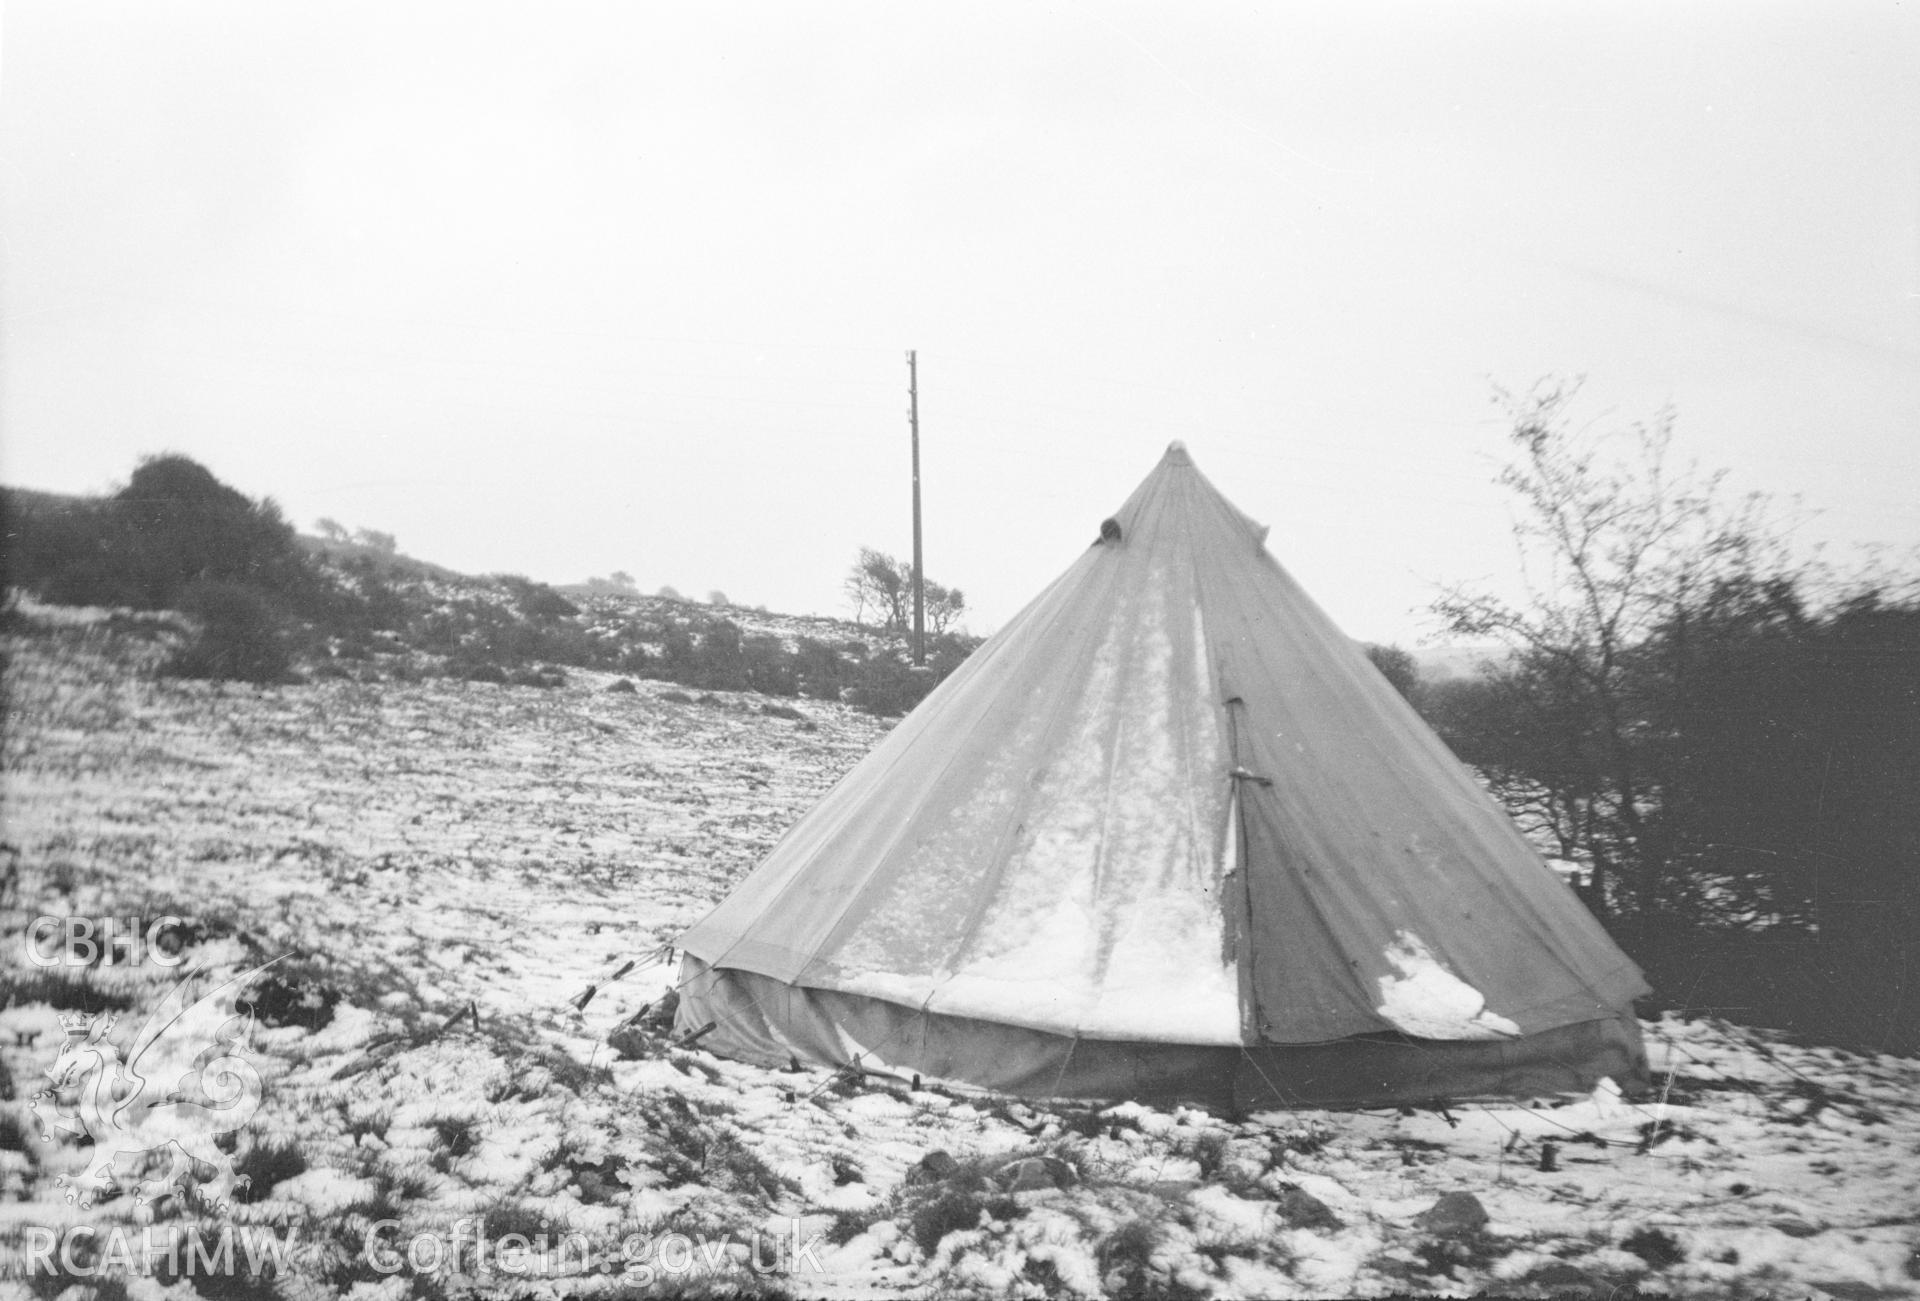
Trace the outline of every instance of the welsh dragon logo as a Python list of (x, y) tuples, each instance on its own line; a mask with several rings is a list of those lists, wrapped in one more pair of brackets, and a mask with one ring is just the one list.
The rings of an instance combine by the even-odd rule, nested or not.
[(146, 1205), (171, 1194), (185, 1200), (193, 1161), (214, 1168), (215, 1178), (198, 1184), (197, 1195), (205, 1206), (224, 1211), (236, 1189), (249, 1183), (213, 1140), (248, 1123), (260, 1104), (263, 1086), (258, 1072), (243, 1056), (252, 1019), (234, 1007), (241, 988), (271, 962), (226, 980), (189, 1004), (189, 990), (202, 968), (191, 969), (168, 993), (137, 1034), (124, 1059), (109, 1037), (118, 1019), (111, 1015), (72, 1014), (60, 1017), (66, 1040), (47, 1075), (52, 1085), (35, 1095), (32, 1105), (44, 1141), (52, 1141), (55, 1129), (92, 1140), (94, 1157), (78, 1177), (60, 1176), (55, 1185), (66, 1189), (66, 1202), (89, 1208), (95, 1196), (115, 1186), (116, 1161), (126, 1158), (118, 1173), (131, 1173), (135, 1159), (165, 1149), (171, 1166), (162, 1177), (137, 1182), (136, 1203)]

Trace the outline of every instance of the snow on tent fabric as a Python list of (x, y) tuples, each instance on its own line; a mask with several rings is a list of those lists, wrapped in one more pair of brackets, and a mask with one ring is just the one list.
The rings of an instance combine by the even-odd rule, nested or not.
[(679, 943), (686, 957), (679, 1020), (714, 1052), (771, 1065), (801, 1059), (1031, 1096), (1187, 1101), (1231, 1107), (1363, 1104), (1590, 1089), (1602, 1078), (1642, 1084), (1646, 1065), (1630, 1000), (1647, 990), (1638, 971), (1414, 711), (1263, 549), (1265, 531), (1230, 505), (1176, 442), (1084, 554), (895, 728)]

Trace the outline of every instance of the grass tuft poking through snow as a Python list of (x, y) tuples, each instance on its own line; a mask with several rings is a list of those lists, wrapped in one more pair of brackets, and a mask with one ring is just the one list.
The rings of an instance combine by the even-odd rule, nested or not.
[(282, 1183), (306, 1172), (309, 1168), (307, 1157), (295, 1142), (286, 1140), (255, 1141), (241, 1151), (234, 1163), (237, 1174), (248, 1180), (246, 1199), (254, 1203), (264, 1200)]

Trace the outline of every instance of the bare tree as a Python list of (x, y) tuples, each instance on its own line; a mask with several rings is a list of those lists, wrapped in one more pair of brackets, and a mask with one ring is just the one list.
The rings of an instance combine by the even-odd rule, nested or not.
[(1497, 480), (1515, 493), (1524, 509), (1513, 527), (1524, 571), (1525, 597), (1517, 603), (1458, 586), (1445, 589), (1433, 608), (1456, 635), (1497, 638), (1513, 651), (1485, 698), (1503, 712), (1507, 752), (1517, 757), (1515, 793), (1527, 787), (1527, 812), (1546, 823), (1565, 852), (1590, 866), (1590, 901), (1608, 910), (1652, 911), (1672, 902), (1667, 859), (1647, 819), (1658, 792), (1649, 767), (1660, 738), (1650, 734), (1642, 706), (1656, 632), (1668, 628), (1710, 587), (1784, 558), (1763, 527), (1764, 503), (1756, 496), (1731, 505), (1722, 499), (1722, 474), (1671, 465), (1672, 412), (1611, 435), (1570, 427), (1569, 414), (1580, 381), (1547, 380), (1523, 396), (1499, 390), (1495, 399), (1512, 421), (1511, 441), (1519, 454)]
[[(913, 626), (912, 568), (911, 563), (864, 546), (845, 581), (845, 589), (852, 604), (856, 623), (865, 624), (869, 610), (875, 614), (884, 630), (903, 635)], [(967, 609), (963, 592), (928, 580), (923, 582), (926, 620), (935, 636), (954, 628)]]
[(947, 587), (929, 580), (924, 585), (925, 613), (929, 628), (936, 635), (942, 634), (957, 626), (959, 620), (964, 616), (966, 608), (964, 594), (958, 589)]
[(855, 563), (845, 581), (845, 589), (854, 609), (855, 623), (865, 625), (869, 609), (878, 615), (882, 627), (890, 631), (904, 632), (909, 625), (911, 569), (898, 560), (870, 547), (862, 547)]

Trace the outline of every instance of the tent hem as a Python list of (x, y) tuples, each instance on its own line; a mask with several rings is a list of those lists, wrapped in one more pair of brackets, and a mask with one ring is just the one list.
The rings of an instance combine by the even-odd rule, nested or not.
[(701, 1046), (725, 1056), (772, 1067), (796, 1060), (907, 1080), (915, 1076), (964, 1089), (1039, 1098), (1184, 1103), (1232, 1112), (1296, 1107), (1333, 1108), (1587, 1092), (1605, 1077), (1632, 1093), (1650, 1086), (1638, 1022), (1628, 1010), (1512, 1039), (1455, 1042), (1372, 1035), (1313, 1045), (1192, 1045), (1084, 1038), (926, 1012), (868, 997), (790, 985), (747, 971), (713, 967), (687, 955), (677, 1022), (687, 1029), (717, 1023)]

